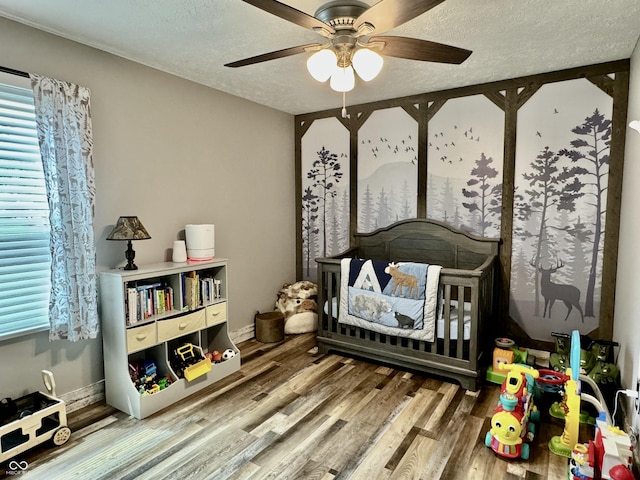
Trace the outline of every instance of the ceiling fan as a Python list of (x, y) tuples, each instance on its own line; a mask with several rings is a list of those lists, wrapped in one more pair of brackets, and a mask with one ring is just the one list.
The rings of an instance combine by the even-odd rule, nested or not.
[(331, 78), (330, 86), (338, 92), (350, 91), (355, 84), (354, 68), (359, 77), (366, 81), (375, 78), (382, 68), (383, 59), (379, 54), (404, 59), (442, 63), (459, 64), (465, 61), (472, 52), (465, 49), (420, 39), (395, 36), (383, 36), (377, 35), (415, 18), (443, 2), (445, 0), (382, 0), (372, 6), (357, 0), (335, 0), (322, 5), (312, 16), (276, 0), (242, 0), (260, 9), (315, 32), (326, 38), (325, 43), (314, 43), (296, 46), (263, 54), (226, 64), (227, 67), (240, 67), (308, 52), (316, 52), (307, 60), (307, 69), (316, 80), (323, 82)]

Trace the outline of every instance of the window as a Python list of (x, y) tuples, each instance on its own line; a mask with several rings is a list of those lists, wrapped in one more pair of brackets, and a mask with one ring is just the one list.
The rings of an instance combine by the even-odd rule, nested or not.
[[(5, 84), (5, 77), (0, 77), (0, 340), (36, 331), (46, 330), (49, 326), (48, 314), (51, 264), (49, 246), (49, 211), (38, 143), (32, 91), (27, 80), (24, 87)], [(16, 78), (11, 83), (26, 79)]]

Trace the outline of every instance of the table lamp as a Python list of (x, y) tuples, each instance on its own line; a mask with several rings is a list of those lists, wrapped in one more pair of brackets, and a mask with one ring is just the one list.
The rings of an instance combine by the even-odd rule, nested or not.
[(121, 216), (106, 240), (124, 240), (128, 241), (128, 246), (125, 255), (127, 263), (123, 270), (136, 270), (138, 267), (134, 264), (135, 252), (132, 247), (132, 240), (143, 240), (151, 238), (149, 234), (138, 218), (137, 216)]

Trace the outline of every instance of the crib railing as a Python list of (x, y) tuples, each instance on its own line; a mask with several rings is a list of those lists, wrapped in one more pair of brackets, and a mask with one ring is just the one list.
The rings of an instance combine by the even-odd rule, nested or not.
[[(359, 327), (339, 323), (340, 293), (341, 276), (340, 259), (336, 258), (318, 259), (318, 345), (321, 351), (327, 352), (331, 350), (344, 351), (407, 366), (456, 377), (465, 385), (466, 380), (478, 377), (479, 366), (488, 342), (487, 327), (494, 308), (493, 292), (495, 263), (495, 257), (491, 257), (482, 265), (482, 269), (466, 270), (442, 268), (440, 278), (443, 293), (442, 328), (438, 330), (437, 341), (429, 342), (379, 333)], [(470, 317), (465, 336), (465, 302), (467, 306), (466, 314)], [(453, 330), (451, 319), (455, 312), (458, 320)], [(473, 390), (476, 383), (474, 379), (469, 384)]]

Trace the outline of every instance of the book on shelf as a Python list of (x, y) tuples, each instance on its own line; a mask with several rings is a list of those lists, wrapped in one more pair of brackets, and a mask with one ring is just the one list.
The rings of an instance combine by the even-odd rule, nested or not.
[(127, 324), (131, 325), (135, 324), (138, 320), (138, 307), (137, 303), (138, 298), (137, 295), (137, 291), (135, 287), (127, 287)]
[(139, 321), (173, 310), (173, 288), (161, 282), (157, 282), (152, 284), (132, 285), (127, 287), (127, 324), (132, 325)]
[(217, 279), (215, 280), (214, 281), (214, 286), (215, 292), (214, 290), (214, 295), (216, 299), (220, 299), (221, 297), (221, 280)]
[(200, 305), (199, 298), (199, 279), (197, 274), (194, 276), (186, 275), (184, 279), (185, 288), (184, 291), (184, 303), (186, 307), (190, 310), (196, 309)]

